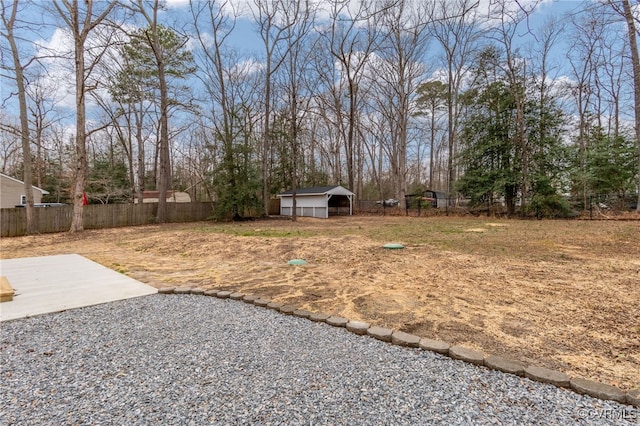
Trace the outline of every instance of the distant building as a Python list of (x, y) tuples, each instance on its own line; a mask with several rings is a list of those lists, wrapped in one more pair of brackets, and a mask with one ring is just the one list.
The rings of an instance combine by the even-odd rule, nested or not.
[[(331, 215), (340, 214), (346, 214), (351, 215), (353, 210), (353, 199), (354, 193), (340, 186), (324, 186), (320, 187), (301, 188), (296, 190), (296, 215), (301, 216), (321, 218), (327, 218)], [(292, 216), (293, 208), (293, 193), (290, 189), (277, 195), (281, 199), (280, 214), (284, 216)]]
[(407, 209), (414, 208), (424, 207), (424, 203), (428, 203), (433, 208), (445, 208), (449, 206), (449, 201), (445, 193), (431, 190), (425, 190), (420, 193), (410, 194), (405, 195), (405, 205)]
[[(25, 186), (24, 182), (1, 173), (0, 174), (0, 208), (13, 208), (17, 206), (22, 206), (26, 205), (26, 199)], [(42, 200), (42, 196), (49, 194), (49, 192), (35, 186), (32, 186), (33, 190), (34, 203), (39, 204)]]
[[(166, 200), (167, 202), (186, 203), (192, 202), (191, 201), (190, 195), (185, 192), (171, 191), (167, 191)], [(155, 190), (149, 190), (147, 191), (143, 191), (143, 203), (155, 203), (159, 202), (159, 191)], [(134, 199), (137, 203), (137, 194), (134, 194)]]

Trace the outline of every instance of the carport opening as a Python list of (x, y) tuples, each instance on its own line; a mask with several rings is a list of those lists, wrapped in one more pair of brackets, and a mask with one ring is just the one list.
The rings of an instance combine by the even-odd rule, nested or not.
[(328, 202), (328, 212), (329, 216), (350, 215), (350, 206), (351, 206), (349, 197), (345, 195), (330, 195)]

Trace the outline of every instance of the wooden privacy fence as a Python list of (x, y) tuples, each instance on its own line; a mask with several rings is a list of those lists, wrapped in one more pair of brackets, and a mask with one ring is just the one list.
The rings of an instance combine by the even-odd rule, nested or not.
[[(84, 229), (92, 229), (109, 228), (150, 224), (155, 223), (158, 203), (144, 203), (142, 204), (124, 204), (90, 205), (84, 206), (83, 211)], [(40, 207), (34, 209), (39, 233), (51, 233), (68, 231), (71, 225), (73, 206)], [(212, 204), (203, 202), (192, 202), (190, 203), (167, 203), (167, 222), (192, 222), (205, 220), (211, 217), (213, 210)], [(26, 235), (26, 210), (22, 208), (0, 209), (1, 237), (9, 237)]]

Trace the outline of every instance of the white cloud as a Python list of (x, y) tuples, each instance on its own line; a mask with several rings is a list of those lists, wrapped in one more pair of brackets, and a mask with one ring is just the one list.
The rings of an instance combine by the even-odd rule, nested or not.
[(503, 19), (507, 22), (514, 22), (529, 17), (546, 5), (552, 5), (555, 0), (521, 0), (517, 1), (509, 0), (503, 0), (499, 1), (493, 0), (479, 0), (477, 19), (481, 22), (483, 26), (490, 28), (500, 24)]
[(242, 79), (259, 72), (266, 66), (263, 62), (259, 62), (253, 59), (248, 59), (239, 62), (232, 66), (230, 70), (230, 74), (236, 76), (240, 79)]
[[(76, 106), (76, 83), (74, 61), (75, 54), (73, 37), (66, 28), (56, 28), (49, 39), (41, 39), (34, 42), (36, 53), (43, 67), (43, 73), (38, 82), (48, 93), (52, 93), (57, 107), (75, 110)], [(88, 79), (88, 85), (97, 85), (101, 95), (108, 99), (108, 92), (104, 85), (107, 80), (101, 71), (118, 69), (119, 55), (115, 47), (110, 47), (108, 53), (101, 58), (101, 66), (93, 69), (92, 74)], [(101, 53), (104, 49), (99, 33), (94, 31), (85, 44), (85, 63), (89, 66), (93, 59), (94, 50)], [(87, 108), (93, 105), (92, 99), (89, 95), (86, 99)]]
[(166, 2), (166, 6), (170, 9), (178, 9), (189, 5), (189, 0), (165, 0)]
[(73, 65), (73, 40), (71, 34), (65, 29), (61, 28), (57, 28), (53, 33), (49, 40), (37, 40), (35, 43), (37, 56), (42, 57), (41, 62), (43, 66), (45, 74), (40, 78), (39, 84), (55, 94), (58, 106), (66, 108), (75, 108), (76, 103), (75, 98), (75, 81)]
[[(229, 16), (249, 18), (252, 18), (251, 8), (254, 7), (253, 0), (209, 0), (208, 3), (207, 8), (213, 5), (214, 9), (221, 8), (222, 12)], [(190, 3), (189, 0), (166, 0), (169, 9), (177, 9), (188, 8)], [(201, 6), (198, 4), (204, 1), (203, 0), (194, 0), (194, 8), (196, 9)]]

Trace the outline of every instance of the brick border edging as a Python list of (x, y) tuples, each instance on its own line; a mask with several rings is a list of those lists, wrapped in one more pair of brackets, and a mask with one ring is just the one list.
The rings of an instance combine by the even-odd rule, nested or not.
[(291, 315), (317, 322), (323, 322), (335, 327), (342, 327), (357, 335), (365, 335), (399, 346), (416, 348), (445, 355), (451, 358), (505, 373), (528, 378), (535, 381), (569, 389), (579, 394), (585, 394), (597, 399), (614, 401), (640, 408), (640, 389), (625, 391), (614, 386), (581, 378), (573, 378), (562, 372), (534, 365), (526, 365), (518, 361), (494, 355), (486, 355), (479, 351), (461, 346), (456, 345), (452, 346), (443, 341), (426, 338), (404, 332), (376, 326), (360, 321), (352, 321), (346, 318), (331, 315), (321, 312), (312, 312), (262, 298), (256, 295), (233, 291), (184, 287), (164, 287), (157, 290), (159, 294), (187, 294), (211, 296), (223, 299), (229, 299), (275, 310), (284, 315)]

